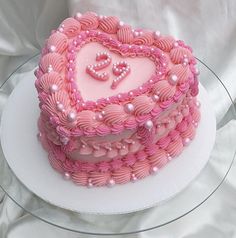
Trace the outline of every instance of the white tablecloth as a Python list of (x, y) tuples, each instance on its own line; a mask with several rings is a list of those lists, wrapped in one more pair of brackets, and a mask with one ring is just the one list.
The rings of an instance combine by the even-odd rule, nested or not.
[[(177, 1), (171, 0), (162, 1), (148, 0), (123, 0), (117, 1), (99, 0), (33, 0), (0, 0), (0, 84), (4, 81), (11, 71), (28, 57), (38, 52), (44, 41), (52, 29), (56, 28), (62, 19), (77, 12), (95, 11), (103, 15), (118, 15), (124, 22), (128, 22), (135, 27), (141, 27), (151, 29), (157, 29), (166, 34), (170, 33), (180, 39), (184, 40), (193, 47), (196, 56), (208, 64), (220, 77), (230, 92), (232, 98), (236, 99), (236, 72), (235, 68), (236, 62), (236, 2), (232, 0), (225, 1), (217, 0), (181, 0)], [(121, 237), (150, 237), (207, 238), (211, 237), (218, 238), (229, 238), (236, 237), (236, 165), (234, 165), (226, 181), (216, 193), (203, 205), (189, 215), (174, 223), (154, 231)], [(56, 238), (89, 237), (86, 235), (80, 235), (62, 230), (44, 223), (25, 213), (5, 195), (0, 190), (0, 237), (12, 238), (45, 237)], [(221, 124), (220, 137), (224, 138), (228, 133), (233, 133), (236, 140), (236, 122), (232, 120), (231, 111), (227, 102), (222, 99), (217, 107), (217, 121)], [(101, 220), (87, 225), (94, 231)], [(0, 109), (7, 98), (0, 93)], [(211, 84), (211, 93), (217, 96), (213, 81), (208, 83)], [(106, 229), (108, 231), (115, 228), (116, 222)], [(155, 214), (150, 214), (149, 219), (155, 219)], [(46, 212), (42, 210), (38, 212)], [(29, 203), (31, 198), (28, 198)]]

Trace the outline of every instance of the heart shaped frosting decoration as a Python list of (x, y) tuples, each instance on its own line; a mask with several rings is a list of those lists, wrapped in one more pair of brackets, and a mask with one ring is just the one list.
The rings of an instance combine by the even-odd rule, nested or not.
[[(132, 30), (131, 26), (126, 25), (114, 17), (100, 17), (90, 12), (83, 15), (78, 14), (73, 18), (67, 18), (49, 38), (43, 50), (39, 68), (35, 73), (37, 79), (35, 83), (39, 94), (40, 104), (42, 111), (50, 120), (57, 130), (58, 134), (65, 138), (72, 136), (88, 135), (87, 136), (114, 134), (143, 125), (148, 128), (152, 126), (150, 121), (180, 99), (191, 88), (193, 96), (197, 94), (197, 71), (194, 66), (196, 63), (190, 48), (181, 41), (177, 41), (168, 36), (161, 36), (159, 32), (154, 32), (143, 30)], [(155, 70), (145, 82), (132, 90), (96, 100), (85, 100), (81, 94), (80, 86), (77, 82), (76, 76), (77, 64), (77, 56), (82, 49), (91, 43), (99, 43), (106, 49), (107, 55), (99, 54), (97, 65), (92, 62), (87, 62), (88, 67), (84, 69), (91, 77), (101, 80), (102, 85), (108, 78), (108, 72), (101, 71), (111, 64), (113, 65), (111, 73), (114, 79), (111, 86), (119, 91), (119, 86), (126, 80), (136, 80), (131, 78), (132, 74), (128, 75), (133, 70), (125, 60), (132, 58), (148, 58), (155, 66)], [(109, 56), (109, 52), (123, 58), (122, 62), (113, 62)], [(100, 52), (93, 52), (95, 56)]]

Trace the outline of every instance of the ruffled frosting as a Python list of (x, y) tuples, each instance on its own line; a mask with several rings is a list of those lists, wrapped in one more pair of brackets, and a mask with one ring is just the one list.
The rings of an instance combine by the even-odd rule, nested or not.
[(80, 31), (81, 30), (81, 26), (80, 22), (76, 20), (73, 18), (68, 18), (64, 20), (61, 24), (59, 28), (60, 29), (58, 30), (63, 29), (62, 32), (69, 37), (73, 37), (77, 35)]
[(64, 91), (61, 90), (49, 96), (48, 97), (45, 104), (42, 106), (42, 110), (48, 114), (48, 116), (55, 115), (59, 114), (61, 112), (58, 109), (58, 105), (59, 103), (63, 105), (63, 107), (67, 109), (70, 108), (70, 102), (68, 94)]
[(91, 12), (87, 12), (81, 16), (78, 20), (80, 22), (82, 30), (90, 30), (97, 29), (99, 24), (99, 22), (95, 13)]
[(52, 73), (47, 73), (43, 75), (40, 79), (38, 84), (38, 88), (42, 90), (42, 91), (46, 93), (50, 93), (52, 92), (51, 89), (52, 85), (55, 85), (59, 88), (57, 89), (58, 91), (61, 90), (63, 88), (63, 84), (61, 75), (59, 73), (55, 72), (50, 72)]
[(184, 56), (186, 55), (188, 59), (191, 59), (192, 58), (192, 54), (191, 53), (188, 49), (181, 47), (176, 47), (178, 48), (173, 48), (170, 52), (170, 59), (171, 59), (173, 63), (178, 64), (183, 63)]
[(48, 68), (51, 66), (53, 71), (60, 73), (65, 66), (65, 62), (64, 58), (61, 54), (57, 53), (49, 53), (45, 55), (44, 55), (41, 60), (40, 63), (40, 68), (44, 71), (42, 72), (46, 73), (48, 72)]
[(145, 95), (141, 95), (137, 97), (132, 100), (132, 104), (134, 105), (134, 112), (136, 116), (147, 114), (154, 108), (155, 104), (151, 98)]
[(66, 35), (60, 32), (56, 32), (54, 33), (49, 37), (47, 41), (47, 46), (49, 50), (50, 48), (50, 47), (54, 46), (55, 48), (55, 52), (62, 53), (63, 53), (65, 49), (66, 49), (68, 44), (68, 40)]
[(175, 43), (175, 39), (171, 36), (161, 36), (156, 39), (158, 40), (155, 40), (154, 45), (161, 49), (162, 50), (166, 52), (170, 52), (170, 51), (173, 47), (174, 41)]
[(160, 81), (159, 81), (154, 85), (153, 90), (152, 90), (154, 94), (158, 95), (161, 102), (165, 101), (173, 97), (176, 91), (176, 86), (172, 85), (167, 81), (166, 80), (162, 80)]
[(146, 45), (150, 46), (152, 45), (154, 41), (153, 37), (153, 33), (148, 31), (143, 32), (141, 35), (140, 35), (134, 38), (132, 42), (133, 43), (139, 45)]
[(173, 65), (173, 67), (169, 70), (168, 75), (168, 76), (175, 75), (177, 76), (178, 80), (178, 84), (182, 84), (186, 82), (187, 80), (188, 82), (188, 78), (192, 76), (192, 74), (188, 66), (184, 66), (181, 64), (176, 64), (178, 65)]
[(103, 116), (106, 123), (111, 125), (116, 124), (120, 124), (124, 122), (127, 116), (127, 115), (124, 111), (124, 110), (123, 106), (114, 104), (115, 105), (109, 105), (104, 108), (105, 115)]
[(100, 20), (99, 24), (99, 28), (100, 28), (105, 32), (112, 34), (116, 33), (118, 29), (118, 27), (119, 19), (117, 17), (113, 16), (110, 16), (106, 17)]
[(161, 168), (165, 166), (168, 162), (167, 155), (165, 151), (166, 150), (160, 149), (158, 149), (156, 153), (153, 155), (149, 157), (149, 160), (152, 166), (155, 167)]
[(132, 30), (130, 26), (124, 26), (120, 28), (117, 32), (117, 38), (120, 42), (125, 43), (131, 43), (133, 39), (133, 35)]
[(182, 151), (183, 150), (183, 146), (182, 139), (180, 138), (170, 143), (167, 148), (166, 148), (169, 154), (174, 157), (179, 155)]
[(112, 172), (112, 176), (116, 184), (124, 184), (130, 181), (131, 171), (131, 169), (127, 167), (121, 167), (121, 168), (116, 170)]
[(91, 183), (95, 186), (102, 186), (106, 185), (110, 177), (110, 173), (109, 172), (105, 173), (99, 172), (93, 171), (95, 172), (91, 172), (90, 175), (89, 179)]
[(191, 124), (189, 124), (187, 129), (183, 132), (182, 131), (181, 136), (184, 138), (188, 138), (192, 140), (194, 138), (196, 131), (193, 125)]
[(84, 130), (89, 129), (95, 127), (100, 124), (99, 123), (98, 121), (97, 121), (95, 117), (95, 113), (89, 110), (85, 110), (80, 112), (77, 114), (77, 125), (82, 129), (86, 129)]
[(73, 182), (77, 184), (82, 186), (86, 186), (87, 184), (88, 178), (88, 174), (85, 172), (79, 172), (77, 173), (72, 173), (71, 178)]
[(132, 168), (133, 168), (133, 173), (138, 179), (142, 179), (149, 175), (150, 167), (149, 163), (146, 161), (138, 161), (137, 164), (136, 162)]

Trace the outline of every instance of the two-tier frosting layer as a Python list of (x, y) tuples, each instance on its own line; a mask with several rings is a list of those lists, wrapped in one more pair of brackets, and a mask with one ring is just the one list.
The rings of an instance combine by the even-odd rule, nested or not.
[(195, 99), (198, 92), (198, 71), (195, 67), (196, 61), (192, 54), (191, 48), (185, 45), (183, 41), (177, 40), (170, 36), (164, 36), (159, 33), (148, 30), (134, 29), (113, 16), (98, 16), (94, 13), (88, 12), (84, 14), (78, 14), (73, 18), (68, 18), (63, 21), (57, 30), (53, 30), (42, 51), (39, 67), (35, 73), (37, 79), (35, 83), (39, 96), (41, 113), (38, 124), (40, 133), (40, 140), (49, 154), (49, 159), (52, 166), (67, 178), (80, 185), (84, 185), (88, 187), (121, 184), (140, 179), (155, 173), (174, 157), (178, 156), (194, 137), (196, 128), (200, 119), (199, 104)]

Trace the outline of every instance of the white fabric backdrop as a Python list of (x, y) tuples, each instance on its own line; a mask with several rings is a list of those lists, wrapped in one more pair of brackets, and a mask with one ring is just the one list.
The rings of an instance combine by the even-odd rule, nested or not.
[[(58, 26), (61, 20), (67, 16), (72, 15), (76, 12), (94, 11), (104, 15), (117, 15), (124, 21), (129, 23), (135, 27), (142, 27), (152, 29), (157, 29), (166, 34), (170, 33), (180, 39), (184, 40), (193, 47), (196, 56), (203, 60), (218, 74), (229, 90), (233, 99), (236, 99), (236, 85), (235, 81), (236, 73), (235, 67), (236, 61), (236, 50), (234, 46), (236, 38), (236, 2), (232, 0), (225, 1), (217, 0), (181, 0), (177, 1), (173, 0), (122, 0), (118, 1), (100, 0), (37, 0), (0, 0), (0, 84), (14, 68), (28, 57), (38, 52), (50, 30)], [(205, 204), (188, 216), (174, 223), (155, 231), (140, 234), (126, 237), (165, 237), (169, 238), (173, 237), (186, 238), (208, 237), (223, 238), (236, 237), (236, 165), (234, 165), (226, 183)], [(0, 237), (15, 238), (41, 237), (60, 238), (68, 237), (73, 238), (84, 236), (64, 231), (41, 222), (26, 214), (9, 199), (0, 192)], [(222, 139), (229, 132), (234, 133), (236, 138), (236, 123), (231, 117), (229, 106), (223, 99), (217, 108), (217, 119), (221, 126), (225, 125), (221, 130)], [(211, 93), (216, 95), (214, 82), (208, 82), (211, 88)], [(4, 97), (0, 94), (0, 107), (2, 108)], [(87, 226), (94, 230), (96, 226), (92, 223)], [(150, 213), (150, 219), (155, 219), (155, 215)], [(115, 222), (108, 230), (114, 228)]]

